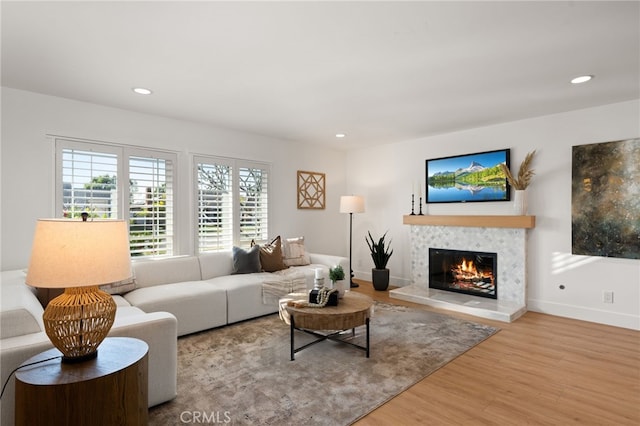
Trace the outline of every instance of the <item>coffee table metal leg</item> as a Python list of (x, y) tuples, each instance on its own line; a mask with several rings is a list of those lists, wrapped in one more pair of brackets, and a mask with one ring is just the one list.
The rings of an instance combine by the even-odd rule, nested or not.
[(370, 319), (368, 318), (366, 318), (366, 357), (369, 358), (370, 352)]
[(292, 314), (290, 317), (290, 358), (292, 362), (294, 359), (294, 352), (295, 354), (294, 347), (294, 334), (295, 330), (294, 317)]

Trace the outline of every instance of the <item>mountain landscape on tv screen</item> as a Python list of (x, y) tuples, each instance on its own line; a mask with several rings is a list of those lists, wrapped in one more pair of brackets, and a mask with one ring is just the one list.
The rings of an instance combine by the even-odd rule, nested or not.
[(438, 188), (454, 186), (457, 183), (478, 186), (489, 186), (504, 185), (505, 180), (505, 176), (499, 163), (491, 167), (486, 167), (477, 162), (473, 161), (467, 168), (460, 168), (454, 171), (448, 171), (435, 173), (429, 177), (428, 185)]

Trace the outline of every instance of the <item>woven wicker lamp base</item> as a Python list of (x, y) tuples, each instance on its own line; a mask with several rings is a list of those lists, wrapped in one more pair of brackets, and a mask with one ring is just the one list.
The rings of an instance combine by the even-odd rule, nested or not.
[(112, 296), (95, 286), (81, 287), (66, 288), (63, 294), (50, 301), (45, 310), (43, 316), (45, 331), (55, 347), (63, 353), (63, 361), (68, 363), (79, 362), (97, 357), (97, 348), (107, 335), (114, 322), (116, 306)]

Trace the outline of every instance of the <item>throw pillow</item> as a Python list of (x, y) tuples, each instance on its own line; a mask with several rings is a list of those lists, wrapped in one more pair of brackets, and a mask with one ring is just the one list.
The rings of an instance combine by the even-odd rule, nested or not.
[(232, 250), (233, 258), (233, 270), (232, 274), (243, 274), (261, 272), (261, 267), (259, 254), (260, 252), (260, 245), (256, 245), (247, 250), (245, 250), (239, 247), (234, 246)]
[(284, 245), (284, 264), (287, 266), (299, 266), (308, 265), (311, 263), (309, 255), (306, 252), (304, 242), (304, 237), (298, 237), (296, 238), (289, 238), (285, 240)]
[(121, 281), (107, 284), (100, 286), (100, 289), (111, 295), (119, 295), (124, 294), (135, 289), (136, 285), (135, 281), (133, 277)]
[(277, 235), (271, 242), (260, 247), (260, 261), (263, 271), (268, 272), (274, 272), (288, 268), (288, 266), (284, 264), (281, 242), (281, 237)]

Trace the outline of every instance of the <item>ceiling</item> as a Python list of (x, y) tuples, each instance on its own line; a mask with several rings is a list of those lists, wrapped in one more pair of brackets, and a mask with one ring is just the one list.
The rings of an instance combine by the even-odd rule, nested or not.
[[(266, 2), (2, 2), (2, 86), (265, 135), (275, 138), (347, 149), (389, 143), (499, 123), (640, 98), (640, 2), (576, 1), (538, 2)], [(596, 75), (590, 83), (571, 85), (568, 80), (583, 73)], [(138, 85), (154, 90), (151, 96), (136, 95), (131, 90)], [(347, 137), (336, 139), (335, 133), (345, 133)]]

